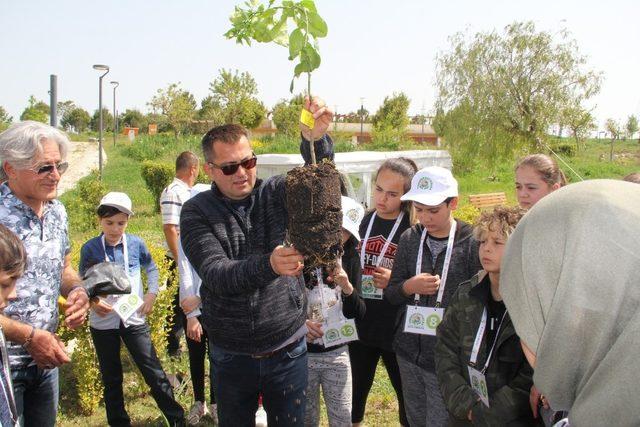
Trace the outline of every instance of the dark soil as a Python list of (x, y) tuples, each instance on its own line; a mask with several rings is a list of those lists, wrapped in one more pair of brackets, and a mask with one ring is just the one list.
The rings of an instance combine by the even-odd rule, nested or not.
[(288, 172), (286, 182), (289, 239), (293, 246), (305, 256), (305, 269), (309, 269), (322, 266), (331, 270), (342, 253), (341, 240), (341, 231), (342, 219), (341, 206), (340, 175), (331, 162), (324, 162), (320, 164), (298, 167)]

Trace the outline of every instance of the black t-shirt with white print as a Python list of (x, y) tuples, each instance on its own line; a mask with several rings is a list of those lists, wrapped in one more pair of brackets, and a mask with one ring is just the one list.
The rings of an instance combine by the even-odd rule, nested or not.
[[(364, 318), (356, 322), (360, 341), (367, 345), (384, 349), (392, 352), (392, 344), (395, 333), (395, 326), (398, 310), (403, 307), (390, 305), (386, 300), (365, 299), (366, 311)], [(372, 275), (381, 252), (397, 219), (386, 220), (376, 215), (369, 237), (366, 242), (363, 275)], [(410, 227), (410, 217), (405, 214), (388, 247), (380, 264), (382, 268), (392, 269), (400, 237), (405, 230)], [(361, 239), (364, 239), (373, 212), (368, 212), (363, 219), (359, 231)], [(357, 254), (361, 254), (361, 246), (359, 245)]]

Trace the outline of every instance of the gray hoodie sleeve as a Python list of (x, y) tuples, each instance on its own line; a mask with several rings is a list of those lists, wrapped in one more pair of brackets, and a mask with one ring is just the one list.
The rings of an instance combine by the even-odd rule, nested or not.
[(405, 281), (415, 276), (415, 254), (413, 257), (410, 255), (417, 253), (417, 248), (413, 248), (418, 244), (413, 237), (415, 233), (413, 227), (408, 229), (402, 234), (400, 238), (388, 287), (384, 291), (384, 297), (391, 305), (402, 305), (412, 302), (413, 295), (406, 295), (402, 289)]

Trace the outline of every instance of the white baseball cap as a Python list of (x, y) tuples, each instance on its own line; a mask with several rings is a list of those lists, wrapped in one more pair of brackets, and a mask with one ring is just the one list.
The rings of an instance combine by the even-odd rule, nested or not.
[(445, 168), (436, 166), (431, 166), (422, 169), (417, 172), (412, 179), (410, 190), (400, 198), (403, 201), (412, 201), (429, 206), (436, 206), (440, 204), (450, 197), (458, 197), (458, 184), (451, 171)]
[(113, 207), (130, 216), (134, 214), (132, 210), (132, 204), (131, 200), (128, 195), (122, 192), (108, 192), (101, 200), (99, 206), (108, 206)]
[(341, 207), (343, 215), (342, 228), (346, 229), (350, 233), (360, 242), (359, 230), (360, 224), (364, 216), (364, 209), (362, 205), (352, 198), (341, 196)]

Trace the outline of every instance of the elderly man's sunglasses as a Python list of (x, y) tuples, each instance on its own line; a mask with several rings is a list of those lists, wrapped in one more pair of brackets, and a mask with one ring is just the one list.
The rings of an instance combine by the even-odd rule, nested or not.
[(224, 165), (218, 165), (212, 162), (208, 162), (208, 164), (215, 168), (220, 169), (224, 175), (228, 176), (235, 174), (238, 170), (241, 165), (245, 169), (251, 169), (255, 167), (257, 163), (257, 158), (254, 153), (251, 158), (237, 162)]
[(42, 165), (32, 169), (30, 169), (34, 172), (39, 175), (43, 175), (53, 173), (54, 169), (56, 169), (60, 175), (64, 174), (68, 168), (69, 164), (66, 162), (57, 162), (59, 163)]

